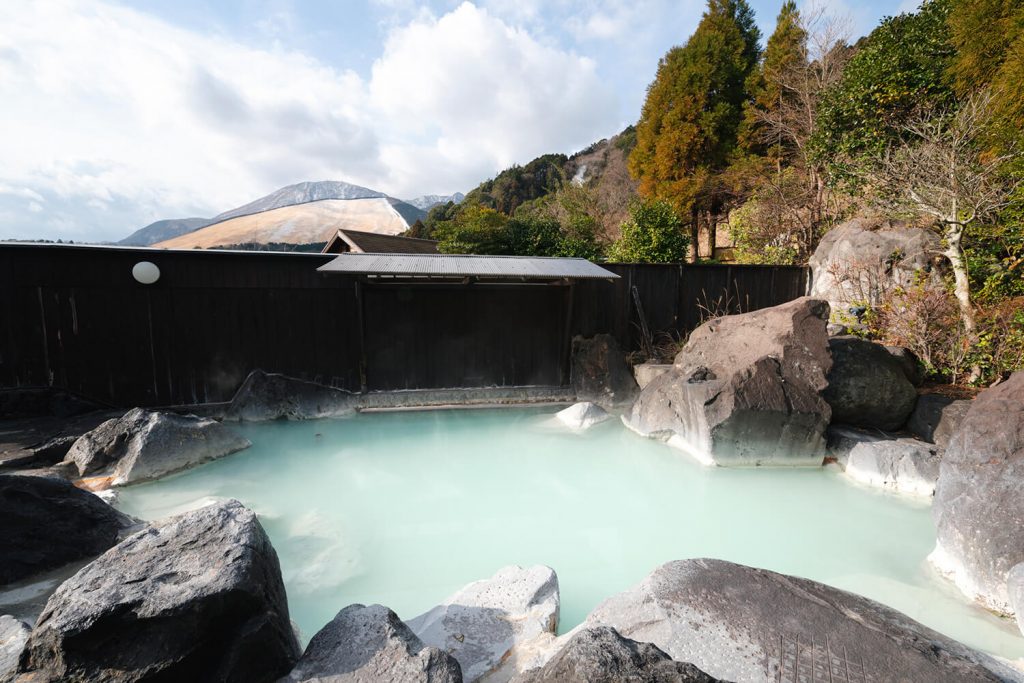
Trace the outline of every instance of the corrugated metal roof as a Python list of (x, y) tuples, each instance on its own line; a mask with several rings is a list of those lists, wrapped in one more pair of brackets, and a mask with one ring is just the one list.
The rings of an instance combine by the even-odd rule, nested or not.
[(506, 279), (618, 279), (619, 276), (589, 261), (579, 258), (526, 257), (510, 256), (399, 254), (368, 254), (344, 253), (317, 269), (321, 272), (386, 276), (465, 277), (476, 277)]

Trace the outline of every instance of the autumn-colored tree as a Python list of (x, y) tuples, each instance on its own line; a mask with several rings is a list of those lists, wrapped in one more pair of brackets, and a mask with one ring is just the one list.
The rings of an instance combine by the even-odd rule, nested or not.
[(640, 195), (667, 200), (679, 215), (689, 215), (695, 248), (697, 213), (702, 207), (717, 213), (720, 200), (711, 181), (715, 173), (725, 167), (735, 147), (747, 95), (746, 82), (759, 57), (759, 34), (752, 11), (745, 0), (708, 0), (708, 6), (697, 28), (685, 45), (671, 49), (660, 62), (654, 82), (650, 85), (636, 130), (637, 141), (629, 160), (630, 172), (638, 179)]

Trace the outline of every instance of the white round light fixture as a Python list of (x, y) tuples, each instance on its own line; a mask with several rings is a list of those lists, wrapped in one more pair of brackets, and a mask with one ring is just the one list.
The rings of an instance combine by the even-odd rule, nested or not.
[(133, 266), (132, 271), (133, 278), (138, 282), (146, 285), (155, 283), (160, 278), (160, 270), (154, 263), (147, 261), (140, 261)]

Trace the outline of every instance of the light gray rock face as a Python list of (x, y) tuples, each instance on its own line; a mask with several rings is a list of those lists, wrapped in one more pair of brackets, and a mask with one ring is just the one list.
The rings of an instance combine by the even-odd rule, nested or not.
[(67, 462), (74, 463), (80, 476), (97, 475), (113, 467), (112, 485), (120, 485), (150, 480), (234, 453), (250, 446), (250, 442), (214, 420), (192, 416), (135, 408), (120, 418), (107, 421), (79, 438), (71, 448), (67, 456)]
[(930, 273), (942, 249), (939, 237), (930, 231), (887, 221), (875, 221), (863, 218), (855, 218), (829, 231), (822, 239), (809, 261), (812, 273), (811, 296), (828, 300), (838, 321), (849, 319), (848, 308), (866, 304), (877, 305), (884, 293), (897, 287), (910, 285), (923, 273)]
[(1024, 633), (1024, 562), (1015, 566), (1007, 575), (1007, 586), (1010, 603), (1016, 616), (1018, 627), (1023, 635)]
[(431, 610), (409, 621), (408, 626), (424, 643), (452, 654), (459, 661), (464, 679), (468, 683), (502, 670), (496, 677), (504, 679), (534, 664), (534, 655), (552, 641), (558, 625), (559, 607), (558, 581), (554, 571), (545, 565), (526, 568), (511, 566), (499, 570), (492, 578), (471, 583)]
[(634, 377), (638, 385), (641, 390), (647, 386), (652, 380), (661, 375), (672, 370), (673, 364), (642, 363), (633, 367), (633, 371)]
[(33, 680), (87, 681), (200, 680), (251, 682), (273, 681), (290, 671), (300, 652), (289, 622), (285, 591), (276, 554), (254, 513), (233, 500), (186, 513), (134, 534), (86, 566), (62, 584), (50, 598), (34, 628), (20, 661), (19, 672), (34, 674)]
[(1018, 675), (993, 659), (952, 640), (877, 602), (812, 581), (718, 560), (703, 559), (670, 562), (656, 569), (638, 585), (602, 603), (587, 617), (582, 628), (605, 625), (634, 640), (652, 643), (678, 661), (690, 662), (712, 676), (741, 683), (761, 683), (783, 679), (798, 680), (813, 680), (918, 681), (933, 683), (1015, 680)]
[(901, 428), (913, 410), (918, 393), (908, 378), (901, 362), (882, 345), (853, 336), (832, 337), (828, 342), (833, 361), (831, 370), (828, 374), (828, 385), (823, 395), (831, 407), (833, 422), (892, 431)]
[(5, 682), (12, 679), (15, 673), (20, 656), (28, 639), (30, 631), (28, 626), (15, 618), (4, 614), (0, 619), (0, 680)]
[(611, 415), (599, 406), (591, 402), (580, 402), (557, 413), (556, 417), (564, 424), (577, 431), (582, 431), (610, 419)]
[(886, 440), (894, 437), (876, 430), (865, 430), (844, 425), (830, 425), (827, 431), (827, 455), (837, 463), (841, 468), (845, 470), (849, 457), (850, 452), (859, 444)]
[(67, 481), (47, 477), (0, 475), (0, 585), (8, 584), (69, 563), (99, 555), (116, 544), (122, 531), (134, 522), (105, 503), (93, 494), (75, 487)]
[(935, 444), (944, 449), (948, 446), (950, 440), (972, 404), (970, 400), (957, 400), (934, 394), (920, 395), (906, 426), (907, 430), (925, 441)]
[(359, 683), (375, 681), (398, 683), (461, 683), (463, 679), (458, 662), (444, 651), (431, 647), (426, 647), (391, 610), (380, 605), (365, 606), (356, 604), (341, 610), (332, 621), (314, 635), (304, 653), (288, 676), (282, 679), (280, 683)]
[(225, 419), (237, 421), (260, 421), (281, 419), (298, 420), (348, 416), (354, 414), (356, 406), (354, 395), (346, 391), (278, 374), (270, 374), (257, 369), (248, 376), (233, 398), (225, 414)]
[(571, 383), (579, 401), (590, 401), (605, 407), (628, 404), (633, 401), (639, 390), (635, 380), (626, 363), (625, 356), (614, 337), (607, 334), (598, 334), (591, 338), (574, 337), (572, 345)]
[(936, 567), (951, 578), (964, 593), (991, 609), (1006, 614), (1014, 614), (1006, 584), (1008, 571), (1024, 561), (1024, 372), (1016, 372), (1007, 381), (984, 391), (975, 398), (950, 442), (943, 458), (932, 511), (937, 531), (937, 547), (931, 558)]
[(929, 497), (933, 495), (940, 468), (941, 456), (937, 447), (908, 438), (900, 438), (861, 442), (851, 449), (845, 467), (846, 475), (864, 484), (889, 489), (899, 493), (916, 496)]
[(576, 632), (569, 641), (544, 667), (527, 671), (513, 679), (514, 683), (655, 683), (718, 683), (718, 681), (691, 664), (675, 661), (651, 643), (641, 643), (623, 637), (611, 627), (595, 627)]
[(642, 435), (665, 439), (705, 463), (729, 466), (766, 465), (821, 465), (824, 455), (824, 434), (832, 412), (821, 394), (827, 385), (826, 376), (832, 364), (825, 327), (830, 312), (826, 302), (805, 297), (773, 308), (711, 320), (695, 330), (675, 361), (673, 370), (652, 380), (640, 394), (625, 423)]

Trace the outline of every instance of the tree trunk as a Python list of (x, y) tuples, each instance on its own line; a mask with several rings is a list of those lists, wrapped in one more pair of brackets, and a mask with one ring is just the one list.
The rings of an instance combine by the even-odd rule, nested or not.
[(965, 256), (962, 243), (964, 225), (958, 223), (947, 223), (945, 234), (947, 248), (944, 254), (949, 260), (954, 273), (955, 282), (954, 293), (958, 303), (965, 330), (969, 337), (973, 337), (976, 330), (976, 324), (973, 307), (970, 298), (969, 280)]
[(713, 259), (715, 258), (715, 249), (717, 242), (717, 231), (718, 213), (717, 212), (709, 214), (708, 233), (708, 244), (709, 242), (708, 253), (709, 257)]
[(691, 240), (690, 263), (697, 263), (699, 256), (699, 211), (695, 206), (691, 211)]

